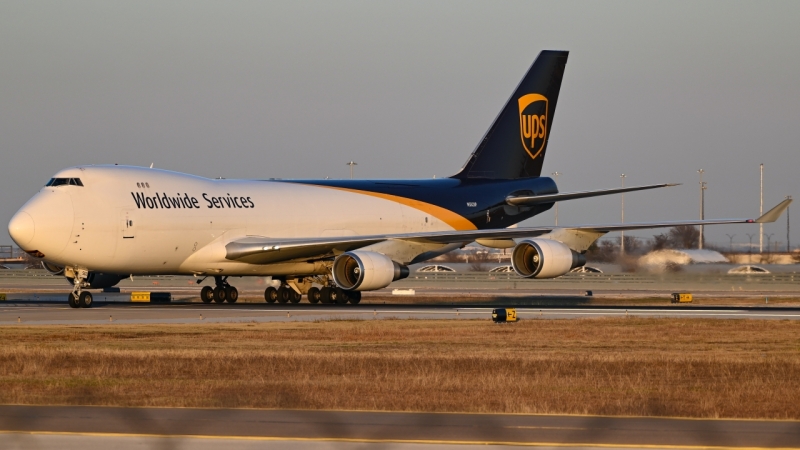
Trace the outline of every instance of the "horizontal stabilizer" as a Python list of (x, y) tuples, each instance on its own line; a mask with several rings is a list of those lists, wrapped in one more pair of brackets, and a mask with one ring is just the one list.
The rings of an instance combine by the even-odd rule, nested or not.
[(585, 191), (569, 193), (562, 193), (532, 196), (510, 196), (506, 198), (507, 203), (514, 206), (522, 206), (546, 203), (550, 203), (567, 200), (592, 197), (608, 195), (636, 191), (675, 186), (680, 184), (658, 184), (654, 185), (649, 185), (591, 191)]

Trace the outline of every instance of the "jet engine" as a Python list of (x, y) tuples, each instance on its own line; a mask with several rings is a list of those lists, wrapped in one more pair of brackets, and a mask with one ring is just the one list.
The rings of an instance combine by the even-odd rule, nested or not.
[(367, 251), (353, 251), (341, 254), (334, 261), (332, 271), (333, 278), (336, 285), (345, 290), (363, 291), (380, 289), (388, 286), (391, 282), (408, 277), (409, 271), (407, 266), (397, 263), (387, 256), (380, 253)]
[[(95, 272), (89, 272), (85, 281), (89, 285), (84, 287), (87, 289), (103, 289), (112, 287), (119, 283), (123, 279), (127, 277), (123, 275)], [(74, 283), (74, 277), (64, 276), (70, 283)]]
[(516, 273), (523, 277), (540, 279), (545, 278), (554, 278), (565, 274), (574, 268), (585, 265), (586, 261), (585, 256), (572, 250), (563, 243), (549, 239), (529, 239), (519, 242), (514, 248), (511, 259), (512, 266)]

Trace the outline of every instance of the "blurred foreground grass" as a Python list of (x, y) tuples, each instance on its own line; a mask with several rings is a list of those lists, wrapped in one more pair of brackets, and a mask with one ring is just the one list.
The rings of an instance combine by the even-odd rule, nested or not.
[(599, 414), (800, 419), (800, 321), (610, 318), (566, 320), (525, 320), (516, 324), (496, 325), (488, 321), (371, 320), (211, 325), (139, 325), (0, 327), (0, 403), (213, 407), (232, 407)]

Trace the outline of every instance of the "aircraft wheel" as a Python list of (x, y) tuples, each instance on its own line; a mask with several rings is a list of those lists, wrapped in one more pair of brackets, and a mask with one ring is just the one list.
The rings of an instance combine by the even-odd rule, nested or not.
[(348, 300), (347, 296), (344, 290), (338, 288), (332, 288), (330, 296), (331, 303), (340, 304), (346, 304)]
[(80, 304), (79, 306), (78, 300), (75, 295), (74, 293), (70, 293), (68, 299), (69, 306), (73, 308), (79, 308)]
[(331, 298), (331, 293), (332, 289), (329, 287), (323, 287), (320, 291), (320, 300), (322, 304), (328, 304), (332, 303)]
[(300, 302), (302, 298), (302, 295), (294, 290), (293, 288), (289, 287), (288, 288), (289, 294), (289, 298), (292, 303), (295, 304)]
[(85, 308), (89, 308), (92, 306), (93, 302), (93, 297), (91, 293), (86, 291), (80, 293), (78, 304), (79, 303), (79, 307)]
[(214, 297), (213, 289), (209, 286), (204, 286), (201, 290), (200, 297), (203, 303), (210, 303), (213, 301)]
[(278, 302), (282, 304), (286, 304), (289, 301), (291, 294), (289, 291), (292, 289), (287, 286), (281, 286), (278, 290)]
[(307, 295), (309, 302), (313, 304), (317, 304), (320, 300), (321, 295), (320, 293), (320, 289), (319, 289), (315, 287), (311, 287), (308, 292)]
[(278, 298), (278, 291), (275, 287), (269, 286), (271, 287), (266, 288), (264, 296), (265, 296), (265, 300), (269, 303), (275, 303), (275, 302)]
[(351, 291), (347, 293), (349, 298), (349, 302), (354, 305), (356, 305), (360, 303), (361, 299), (361, 294), (363, 294), (359, 291)]
[(225, 288), (221, 287), (215, 287), (213, 290), (214, 301), (217, 303), (221, 303), (225, 302), (226, 298), (226, 292)]
[(231, 286), (227, 286), (226, 289), (226, 299), (228, 303), (235, 303), (238, 299), (239, 295), (238, 291), (235, 287)]

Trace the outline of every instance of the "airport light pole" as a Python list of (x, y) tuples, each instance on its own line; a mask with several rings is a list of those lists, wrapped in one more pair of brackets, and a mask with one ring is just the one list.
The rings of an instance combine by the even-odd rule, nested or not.
[[(759, 212), (760, 216), (763, 215), (763, 173), (764, 165), (762, 162), (760, 165), (760, 208)], [(759, 252), (763, 254), (763, 223), (759, 223)]]
[(350, 166), (350, 179), (353, 179), (353, 166), (357, 165), (358, 164), (351, 160), (350, 162), (346, 163), (346, 164)]
[[(620, 250), (620, 254), (624, 256), (625, 252), (624, 229), (622, 232), (621, 230)], [(624, 223), (624, 193), (621, 194), (621, 223), (625, 224)], [(622, 188), (624, 188), (624, 181), (626, 176), (623, 172), (620, 176), (622, 184)]]
[[(556, 202), (554, 206), (555, 208), (555, 226), (558, 226), (558, 202)], [(561, 173), (557, 171), (552, 173), (552, 175), (555, 179), (557, 185), (558, 176), (562, 174)]]
[(732, 253), (732, 242), (735, 236), (736, 236), (735, 234), (731, 235), (732, 234), (726, 234), (727, 237), (729, 237), (729, 252)]
[[(700, 219), (704, 221), (704, 192), (706, 189), (706, 183), (702, 180), (704, 169), (699, 169), (697, 172), (699, 173), (700, 179)], [(700, 234), (698, 248), (703, 250), (704, 242), (704, 227), (701, 223), (700, 228)]]
[(750, 233), (746, 233), (749, 239), (749, 243), (748, 250), (749, 255), (748, 259), (748, 263), (752, 263), (752, 240), (755, 235), (755, 234)]
[(771, 233), (763, 235), (766, 236), (767, 240), (767, 247), (768, 253), (770, 250), (770, 246), (771, 238), (774, 234), (775, 233)]
[[(787, 229), (786, 227), (787, 233), (786, 235), (787, 239), (787, 253), (791, 253), (790, 240), (790, 221), (789, 208), (787, 205), (787, 212), (786, 210), (787, 220)], [(791, 199), (791, 196), (786, 196), (786, 199)]]

